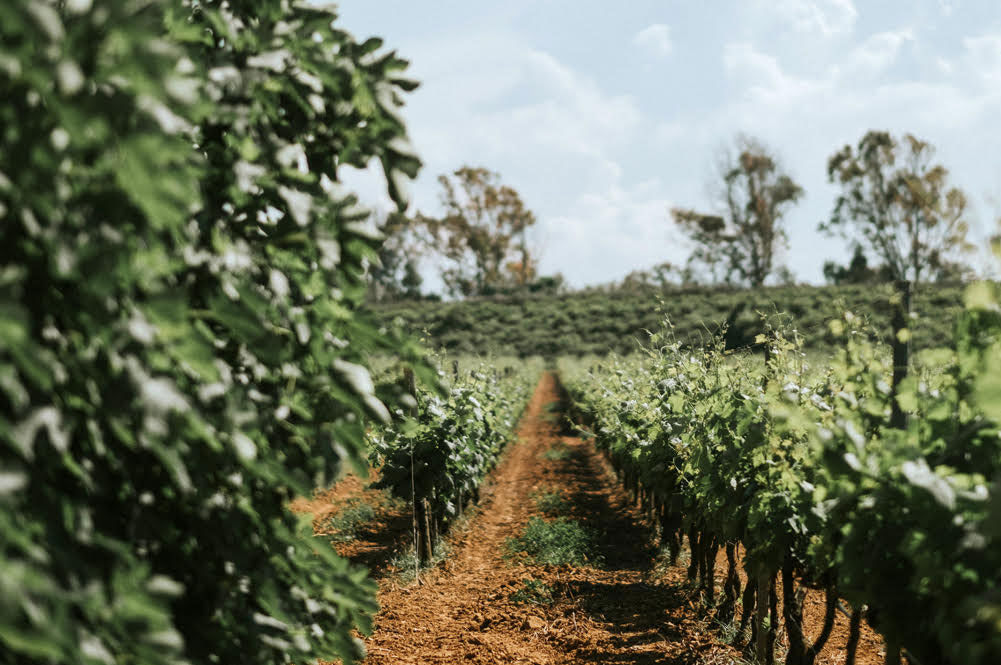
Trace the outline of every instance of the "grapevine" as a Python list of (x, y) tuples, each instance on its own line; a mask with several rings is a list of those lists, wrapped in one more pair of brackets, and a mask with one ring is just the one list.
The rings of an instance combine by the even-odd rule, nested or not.
[[(823, 643), (807, 644), (800, 628), (794, 585), (825, 589), (830, 621), (838, 598), (844, 597), (884, 635), (891, 655), (902, 649), (922, 663), (991, 663), (1001, 657), (997, 596), (1001, 587), (996, 522), (1001, 459), (996, 379), (988, 372), (1000, 349), (996, 294), (988, 284), (971, 287), (967, 312), (959, 323), (952, 348), (939, 350), (898, 388), (896, 400), (907, 417), (905, 429), (890, 427), (892, 370), (885, 350), (873, 343), (850, 312), (830, 326), (841, 343), (829, 367), (811, 368), (794, 333), (775, 329), (758, 341), (769, 350), (765, 360), (728, 353), (720, 339), (699, 350), (684, 348), (663, 332), (654, 351), (641, 361), (614, 361), (585, 373), (565, 368), (579, 410), (629, 487), (645, 498), (676, 551), (686, 534), (693, 552), (690, 573), (713, 603), (716, 549), (726, 547), (730, 555), (721, 612), (732, 615), (738, 595), (732, 547), (742, 545), (746, 569), (758, 577), (742, 591), (745, 627), (753, 605), (759, 608), (757, 625), (774, 607), (775, 577), (782, 573), (785, 622), (790, 644), (789, 663), (812, 663)], [(753, 636), (759, 657), (768, 658), (774, 634)]]
[(389, 418), (389, 407), (377, 398), (364, 360), (374, 350), (396, 354), (433, 381), (415, 346), (383, 331), (358, 309), (365, 292), (365, 267), (380, 242), (353, 196), (338, 183), (338, 167), (381, 162), (389, 194), (404, 207), (403, 185), (419, 168), (398, 113), (403, 94), (417, 86), (403, 75), (406, 63), (374, 38), (360, 42), (339, 28), (330, 9), (280, 0), (231, 3), (13, 0), (0, 8), (0, 394), (0, 663), (75, 663), (305, 662), (336, 655), (349, 662), (363, 654), (354, 630), (370, 630), (375, 584), (311, 535), (285, 508), (290, 498), (333, 476), (347, 463), (364, 464), (366, 422)]

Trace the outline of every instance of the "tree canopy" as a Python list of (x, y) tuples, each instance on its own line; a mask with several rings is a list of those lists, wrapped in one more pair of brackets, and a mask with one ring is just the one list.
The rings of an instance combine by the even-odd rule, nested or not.
[(803, 195), (803, 190), (790, 176), (783, 172), (773, 154), (756, 139), (741, 136), (736, 140), (736, 152), (726, 155), (720, 165), (719, 214), (708, 214), (691, 209), (673, 208), (671, 212), (673, 219), (696, 246), (688, 262), (691, 268), (701, 267), (721, 276), (725, 282), (737, 281), (758, 288), (777, 270), (777, 254), (788, 241), (782, 221), (785, 213)]
[(375, 223), (384, 238), (378, 250), (378, 257), (369, 265), (370, 295), (376, 301), (401, 298), (416, 299), (422, 296), (421, 289), (423, 277), (420, 271), (420, 262), (429, 250), (426, 234), (420, 218), (396, 211), (376, 216)]
[(868, 131), (854, 148), (847, 145), (829, 158), (828, 175), (830, 182), (840, 185), (841, 189), (830, 218), (819, 225), (821, 231), (849, 239), (880, 260), (893, 280), (918, 282), (941, 278), (956, 271), (955, 259), (972, 249), (967, 240), (968, 225), (964, 218), (968, 199), (961, 189), (949, 185), (949, 171), (942, 165), (934, 162), (934, 147), (908, 133), (899, 139), (884, 131)]
[(534, 214), (528, 209), (515, 189), (500, 182), (500, 175), (485, 168), (464, 166), (451, 174), (439, 176), (444, 214), (441, 218), (424, 217), (423, 221), (429, 230), (435, 247), (446, 261), (442, 274), (446, 286), (453, 295), (469, 296), (485, 294), (511, 286), (526, 287), (536, 278), (538, 257), (535, 249), (529, 245), (527, 230), (537, 222)]

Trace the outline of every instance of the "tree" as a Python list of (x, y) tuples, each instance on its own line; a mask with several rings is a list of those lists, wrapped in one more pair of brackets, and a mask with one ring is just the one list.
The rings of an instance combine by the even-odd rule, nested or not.
[(874, 267), (869, 266), (868, 260), (861, 246), (855, 245), (851, 261), (846, 265), (841, 265), (834, 261), (828, 261), (824, 263), (823, 271), (825, 278), (832, 285), (883, 283), (892, 281), (892, 277), (886, 267), (882, 265)]
[(378, 250), (378, 261), (374, 261), (369, 267), (370, 287), (370, 295), (375, 301), (396, 298), (417, 298), (421, 296), (420, 288), (423, 283), (423, 278), (419, 269), (420, 260), (428, 251), (428, 241), (426, 230), (419, 217), (412, 217), (397, 211), (375, 216), (377, 226), (384, 239)]
[(664, 262), (643, 270), (635, 270), (627, 274), (615, 288), (623, 290), (629, 290), (649, 288), (658, 288), (663, 290), (691, 285), (695, 283), (690, 269), (677, 266), (669, 262)]
[(719, 172), (723, 184), (719, 194), (722, 215), (706, 214), (690, 209), (674, 208), (671, 212), (674, 220), (696, 246), (689, 260), (689, 267), (702, 266), (716, 274), (721, 269), (724, 281), (739, 281), (758, 288), (776, 270), (776, 254), (788, 241), (782, 222), (784, 214), (803, 194), (803, 189), (782, 171), (770, 151), (752, 137), (738, 137), (736, 155), (727, 154), (721, 162)]
[(500, 183), (499, 175), (484, 168), (463, 166), (450, 176), (443, 175), (438, 178), (442, 188), (441, 201), (446, 213), (442, 218), (423, 218), (438, 250), (449, 263), (442, 274), (446, 286), (453, 295), (469, 296), (486, 294), (508, 286), (525, 287), (533, 281), (537, 272), (537, 258), (527, 239), (527, 230), (537, 222), (534, 214), (526, 208), (517, 191)]
[(968, 225), (963, 219), (967, 205), (966, 194), (958, 188), (948, 186), (948, 170), (940, 164), (933, 164), (934, 147), (908, 133), (899, 141), (885, 131), (868, 131), (855, 148), (847, 145), (828, 160), (828, 178), (842, 187), (830, 219), (819, 225), (820, 230), (831, 235), (838, 235), (865, 246), (883, 263), (891, 280), (917, 283), (924, 280), (944, 278), (955, 270), (954, 258), (972, 249), (966, 239)]

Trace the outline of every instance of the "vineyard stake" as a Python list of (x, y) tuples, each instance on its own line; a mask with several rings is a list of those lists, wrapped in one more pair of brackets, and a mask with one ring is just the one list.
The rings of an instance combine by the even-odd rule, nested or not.
[(769, 576), (762, 564), (757, 574), (756, 606), (755, 611), (754, 626), (756, 638), (755, 653), (756, 662), (763, 665), (766, 661), (766, 655), (768, 648), (768, 632), (765, 628), (765, 621), (768, 611)]
[(845, 665), (855, 665), (857, 648), (860, 639), (861, 609), (853, 607), (849, 624), (849, 634), (846, 646), (846, 658)]
[[(411, 443), (410, 455), (411, 485), (413, 512), (413, 521), (415, 560), (415, 580), (419, 581), (419, 570), (420, 564), (429, 562), (431, 558), (428, 548), (425, 544), (429, 535), (427, 527), (426, 510), (420, 510), (427, 507), (423, 498), (419, 502), (416, 496), (415, 469), (413, 454), (413, 443)], [(411, 417), (417, 418), (419, 413), (417, 398), (416, 378), (412, 368), (406, 367), (403, 372), (405, 388), (412, 398), (414, 403), (410, 410)]]
[(906, 415), (900, 407), (897, 398), (900, 385), (908, 375), (909, 364), (910, 336), (908, 328), (911, 308), (911, 282), (904, 280), (895, 282), (895, 294), (899, 299), (894, 308), (892, 322), (892, 334), (891, 341), (893, 369), (891, 391), (891, 411), (890, 426), (895, 429), (904, 429), (906, 425)]

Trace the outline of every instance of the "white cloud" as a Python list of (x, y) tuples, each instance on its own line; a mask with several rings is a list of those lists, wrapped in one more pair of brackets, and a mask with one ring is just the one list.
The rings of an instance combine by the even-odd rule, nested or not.
[(782, 85), (786, 79), (776, 58), (758, 51), (754, 45), (748, 42), (725, 44), (723, 52), (723, 60), (725, 71), (731, 78), (752, 86), (777, 87)]
[[(452, 171), (464, 164), (481, 165), (500, 173), (502, 181), (516, 188), (539, 221), (535, 233), (542, 242), (542, 271), (562, 271), (575, 286), (616, 278), (632, 269), (630, 263), (664, 244), (663, 227), (666, 205), (656, 192), (622, 188), (624, 176), (618, 155), (642, 135), (646, 120), (632, 97), (603, 90), (591, 77), (565, 64), (551, 53), (527, 46), (511, 34), (483, 32), (447, 45), (428, 44), (414, 55), (415, 76), (425, 82), (409, 101), (406, 115), (416, 148), (426, 164), (414, 189), (414, 206), (427, 214), (439, 213), (437, 175)], [(388, 207), (372, 168), (367, 172), (345, 172), (349, 186)], [(644, 219), (651, 219), (651, 229), (643, 228)], [(623, 228), (632, 229), (621, 237)]]
[(673, 202), (663, 194), (664, 186), (658, 179), (652, 179), (628, 187), (615, 180), (601, 191), (585, 193), (579, 196), (565, 213), (549, 218), (547, 240), (542, 266), (544, 272), (562, 271), (569, 283), (576, 286), (619, 280), (631, 271), (646, 268), (665, 261), (684, 263), (686, 253), (668, 219), (668, 212)]
[(627, 139), (635, 130), (641, 116), (632, 97), (607, 93), (587, 76), (571, 68), (546, 51), (529, 47), (513, 35), (502, 33), (469, 34), (462, 40), (428, 44), (413, 55), (416, 77), (425, 82), (413, 96), (408, 113), (419, 153), (434, 155), (438, 161), (460, 162), (523, 158), (528, 151), (581, 154), (599, 153)]
[(756, 4), (760, 10), (771, 14), (797, 32), (808, 34), (817, 34), (827, 37), (850, 32), (855, 24), (858, 14), (852, 0), (757, 0)]
[[(778, 148), (791, 175), (805, 187), (806, 197), (788, 216), (791, 244), (788, 261), (797, 275), (816, 280), (823, 259), (838, 254), (838, 243), (817, 242), (816, 222), (829, 214), (835, 190), (827, 181), (824, 166), (829, 155), (844, 143), (855, 143), (868, 129), (887, 129), (895, 133), (912, 132), (939, 148), (938, 157), (951, 172), (953, 181), (973, 195), (972, 216), (977, 217), (981, 194), (972, 183), (986, 181), (981, 172), (996, 168), (996, 155), (1001, 148), (997, 133), (989, 131), (1001, 109), (1001, 35), (983, 35), (962, 40), (966, 51), (953, 60), (929, 59), (931, 65), (951, 67), (950, 77), (926, 80), (901, 68), (899, 80), (885, 82), (859, 73), (875, 74), (898, 62), (902, 48), (915, 37), (907, 30), (877, 34), (857, 45), (841, 63), (833, 57), (809, 74), (801, 74), (799, 64), (762, 52), (748, 42), (727, 45), (724, 49), (724, 69), (735, 90), (713, 114), (699, 118), (699, 126), (710, 135), (726, 138), (741, 129)], [(686, 153), (701, 154), (709, 162), (711, 143), (682, 148)]]
[(521, 57), (522, 75), (545, 92), (538, 101), (515, 107), (527, 111), (540, 108), (546, 108), (548, 118), (533, 131), (548, 144), (558, 136), (563, 148), (574, 151), (605, 146), (619, 142), (628, 137), (638, 126), (641, 116), (633, 99), (627, 96), (604, 93), (592, 80), (559, 62), (555, 57), (542, 51), (530, 50)]
[(944, 16), (951, 16), (955, 9), (959, 6), (960, 2), (959, 0), (938, 0), (938, 3), (940, 10)]
[(1001, 34), (987, 34), (976, 36), (971, 36), (963, 39), (963, 44), (966, 50), (969, 64), (972, 70), (988, 85), (1001, 82)]
[(798, 99), (815, 92), (824, 86), (821, 82), (794, 76), (785, 73), (776, 57), (758, 51), (754, 45), (746, 42), (728, 44), (724, 46), (723, 61), (725, 72), (737, 89), (744, 90), (743, 100), (767, 104), (772, 107), (782, 107), (792, 104)]
[(653, 24), (635, 34), (633, 40), (633, 44), (651, 53), (656, 56), (665, 57), (669, 55), (673, 48), (671, 37), (670, 26), (663, 24)]
[(687, 124), (679, 121), (662, 121), (657, 124), (654, 130), (654, 137), (657, 142), (661, 144), (670, 144), (690, 134), (690, 129)]
[(904, 28), (899, 30), (882, 32), (872, 35), (852, 50), (848, 57), (846, 69), (850, 74), (867, 76), (879, 74), (892, 65), (897, 59), (904, 44), (915, 40), (913, 31), (909, 28)]

